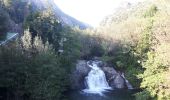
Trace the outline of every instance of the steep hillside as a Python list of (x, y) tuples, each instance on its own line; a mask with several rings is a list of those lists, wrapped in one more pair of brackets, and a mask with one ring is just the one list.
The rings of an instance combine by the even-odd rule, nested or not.
[[(119, 64), (121, 68), (125, 71), (126, 75), (130, 81), (134, 86), (139, 87), (143, 89), (143, 91), (137, 94), (136, 97), (137, 100), (169, 100), (170, 98), (169, 72), (170, 66), (169, 68), (170, 62), (168, 58), (170, 57), (169, 50), (170, 42), (169, 44), (170, 38), (169, 22), (170, 18), (170, 2), (167, 0), (149, 0), (138, 4), (134, 6), (130, 6), (124, 9), (120, 9), (112, 15), (108, 16), (101, 24), (101, 26), (97, 29), (99, 33), (104, 35), (108, 37), (112, 37), (113, 40), (118, 40), (123, 47), (124, 50), (128, 50), (127, 54), (119, 53), (119, 51), (117, 56), (114, 57), (118, 59), (114, 61), (119, 62), (117, 68)], [(128, 54), (128, 59), (127, 57)]]
[(26, 0), (22, 1), (18, 0), (2, 0), (1, 2), (0, 0), (1, 9), (7, 14), (9, 22), (9, 31), (15, 32), (19, 32), (19, 33), (23, 32), (23, 28), (22, 30), (24, 20), (26, 19), (28, 15), (32, 12), (42, 12), (42, 11), (47, 9), (51, 9), (51, 13), (52, 11), (55, 15), (57, 20), (58, 19), (61, 22), (63, 26), (80, 27), (82, 29), (84, 29), (90, 26), (86, 24), (82, 22), (81, 22), (70, 16), (61, 11), (54, 2), (53, 0)]
[(86, 24), (82, 22), (81, 22), (70, 16), (61, 11), (61, 8), (60, 10), (56, 4), (55, 4), (54, 0), (29, 0), (33, 3), (32, 5), (36, 6), (36, 8), (40, 10), (49, 8), (52, 9), (52, 10), (55, 14), (56, 16), (63, 25), (66, 25), (74, 27), (77, 26), (81, 28), (82, 29), (84, 29), (90, 26)]

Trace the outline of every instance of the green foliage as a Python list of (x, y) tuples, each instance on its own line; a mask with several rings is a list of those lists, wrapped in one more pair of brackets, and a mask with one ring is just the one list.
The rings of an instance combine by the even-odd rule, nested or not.
[(4, 40), (6, 37), (6, 33), (8, 29), (8, 19), (7, 14), (3, 11), (4, 10), (0, 8), (0, 14), (1, 12), (0, 17), (0, 23), (1, 21), (0, 26), (0, 40)]
[[(109, 17), (104, 21), (103, 26), (96, 30), (90, 30), (90, 32), (86, 32), (68, 27), (63, 27), (49, 8), (40, 12), (31, 12), (27, 18), (26, 17), (29, 5), (25, 2), (20, 0), (1, 0), (0, 5), (4, 8), (1, 12), (0, 19), (0, 29), (1, 35), (7, 31), (7, 16), (3, 11), (5, 9), (16, 23), (21, 23), (25, 20), (24, 25), (25, 29), (29, 29), (30, 32), (26, 31), (24, 36), (21, 37), (21, 42), (0, 48), (0, 87), (6, 87), (15, 94), (15, 96), (23, 97), (25, 96), (30, 98), (28, 99), (43, 100), (61, 100), (62, 94), (67, 88), (68, 82), (68, 75), (77, 59), (81, 57), (88, 56), (87, 58), (95, 56), (100, 56), (102, 60), (111, 64), (118, 70), (124, 71), (126, 77), (134, 87), (144, 89), (135, 95), (137, 100), (170, 100), (170, 83), (168, 80), (170, 70), (168, 68), (170, 61), (166, 58), (169, 58), (169, 39), (169, 33), (168, 29), (169, 23), (169, 7), (164, 4), (165, 8), (158, 3), (162, 2), (154, 3), (146, 10), (146, 7), (141, 4), (137, 9), (133, 9), (128, 12), (118, 12), (118, 15), (114, 14), (111, 18), (111, 22), (107, 23), (110, 19)], [(79, 34), (84, 33), (86, 34)]]
[(18, 24), (23, 22), (25, 18), (25, 16), (26, 16), (28, 12), (27, 13), (28, 9), (27, 6), (28, 8), (28, 2), (25, 0), (2, 0), (4, 9), (8, 12), (11, 18), (14, 22)]
[(58, 51), (55, 52), (58, 52), (59, 60), (62, 66), (69, 72), (75, 67), (75, 64), (80, 57), (80, 50), (81, 46), (79, 41), (77, 37), (79, 35), (75, 32), (77, 31), (69, 27), (63, 27), (63, 31), (61, 33), (61, 37), (60, 41), (59, 39), (57, 43), (59, 44)]
[(149, 100), (154, 99), (150, 96), (150, 92), (149, 92), (145, 90), (141, 92), (138, 93), (134, 95), (136, 95), (136, 100)]
[(127, 66), (127, 69), (125, 71), (126, 77), (129, 82), (131, 82), (132, 86), (136, 88), (139, 88), (140, 86), (140, 84), (142, 80), (136, 76), (140, 74), (143, 72), (143, 69), (141, 69), (141, 66)]
[(24, 26), (25, 28), (29, 28), (31, 33), (34, 38), (36, 35), (40, 36), (44, 44), (48, 39), (50, 45), (51, 43), (56, 52), (58, 53), (59, 59), (63, 67), (67, 69), (67, 71), (70, 71), (76, 61), (80, 56), (80, 47), (81, 47), (80, 43), (78, 39), (78, 34), (76, 31), (76, 29), (72, 29), (72, 28), (66, 26), (62, 26), (62, 24), (58, 21), (56, 17), (51, 10), (52, 9), (48, 9), (41, 12), (38, 12), (32, 13), (29, 15), (24, 23), (25, 24)]
[(144, 71), (143, 70), (141, 66), (140, 59), (140, 57), (139, 56), (135, 54), (134, 48), (129, 44), (129, 46), (122, 46), (121, 48), (121, 44), (119, 48), (118, 46), (119, 50), (118, 48), (117, 51), (113, 52), (115, 53), (114, 56), (113, 56), (111, 61), (114, 66), (116, 69), (124, 72), (127, 79), (129, 80), (133, 87), (134, 87), (138, 88), (140, 85), (141, 79), (140, 79), (136, 76)]
[(146, 58), (147, 54), (146, 56), (147, 53), (151, 48), (153, 36), (152, 34), (153, 20), (151, 19), (149, 19), (149, 21), (146, 27), (142, 33), (142, 35), (138, 43), (136, 49), (135, 47), (135, 51), (141, 58), (142, 59), (146, 59), (147, 57)]
[[(167, 59), (163, 58), (162, 60), (162, 58), (160, 59), (161, 54), (156, 46), (158, 46), (158, 42), (154, 42), (160, 40), (157, 36), (158, 35), (153, 33), (155, 18), (154, 18), (157, 11), (157, 7), (156, 6), (152, 6), (147, 13), (147, 17), (151, 20), (150, 23), (146, 29), (148, 31), (144, 32), (148, 34), (143, 34), (144, 36), (145, 37), (141, 39), (142, 41), (138, 47), (136, 48), (141, 48), (140, 53), (141, 57), (143, 57), (142, 60), (142, 65), (145, 70), (144, 69), (144, 73), (139, 75), (140, 78), (142, 78), (141, 86), (139, 86), (145, 90), (141, 92), (136, 94), (136, 99), (139, 100), (145, 99), (146, 100), (167, 100), (169, 99), (169, 95), (168, 90), (169, 92), (169, 86), (167, 86), (166, 71), (168, 71), (167, 66), (167, 65), (162, 62)], [(162, 23), (157, 23), (160, 24)]]
[(109, 56), (102, 56), (101, 59), (103, 62), (107, 62), (112, 60), (113, 58)]
[(164, 85), (162, 84), (164, 84), (166, 80), (165, 79), (165, 75), (164, 73), (167, 69), (161, 62), (157, 57), (155, 52), (151, 51), (153, 52), (148, 52), (148, 58), (146, 62), (144, 62), (143, 67), (146, 69), (143, 74), (140, 75), (140, 76), (142, 79), (141, 88), (145, 88), (145, 91), (142, 91), (140, 94), (136, 95), (140, 97), (140, 96), (147, 98), (148, 96), (143, 92), (148, 91), (150, 94), (150, 96), (156, 99), (157, 98), (159, 100), (169, 100), (165, 98), (169, 97), (168, 96), (164, 94), (166, 90), (165, 88), (164, 90)]
[(0, 78), (1, 84), (0, 82), (0, 87), (4, 87), (13, 92), (16, 98), (17, 97), (25, 97), (30, 99), (30, 100), (34, 99), (35, 100), (61, 100), (62, 95), (63, 93), (66, 89), (68, 82), (68, 75), (61, 63), (60, 60), (59, 56), (56, 55), (51, 45), (47, 42), (44, 45), (40, 38), (41, 37), (35, 37), (33, 41), (28, 31), (26, 31), (24, 36), (21, 39), (21, 43), (14, 44), (0, 48), (0, 64), (1, 62)]
[(47, 41), (48, 39), (49, 43), (55, 44), (54, 45), (55, 47), (53, 48), (58, 49), (59, 45), (59, 40), (61, 40), (61, 28), (62, 30), (61, 24), (51, 12), (47, 12), (49, 11), (47, 10), (43, 12), (38, 12), (30, 14), (27, 18), (25, 22), (25, 29), (28, 29), (29, 27), (31, 34), (32, 32), (32, 34), (34, 38), (37, 34), (38, 35), (42, 38), (43, 42)]
[(95, 56), (102, 56), (104, 53), (104, 49), (99, 45), (94, 45), (90, 50), (90, 55)]
[(145, 12), (144, 17), (153, 17), (156, 13), (158, 10), (157, 6), (155, 5), (153, 5)]
[[(149, 1), (137, 5), (136, 9), (123, 10), (117, 12), (111, 16), (106, 19), (103, 24), (98, 30), (100, 33), (98, 34), (104, 34), (108, 38), (112, 38), (112, 44), (119, 43), (116, 50), (111, 49), (111, 55), (110, 52), (106, 53), (103, 57), (104, 60), (109, 60), (117, 69), (125, 72), (126, 77), (134, 87), (138, 88), (142, 88), (144, 90), (141, 92), (136, 94), (136, 100), (169, 100), (170, 94), (170, 87), (169, 77), (169, 62), (170, 64), (169, 57), (169, 37), (169, 28), (168, 30), (169, 22), (169, 10), (168, 1), (166, 0), (162, 1), (158, 0), (153, 2)], [(121, 41), (116, 43), (116, 40)], [(164, 35), (160, 33), (165, 33)]]
[[(42, 54), (38, 56), (33, 58), (33, 60), (34, 61), (30, 62), (34, 64), (29, 67), (28, 71), (30, 71), (27, 75), (26, 85), (26, 89), (30, 91), (28, 92), (31, 93), (32, 99), (43, 100), (60, 100), (63, 95), (63, 93), (66, 89), (67, 83), (68, 82), (67, 78), (67, 74), (65, 70), (60, 64), (59, 60), (56, 59), (59, 59), (55, 57), (54, 54)], [(32, 70), (33, 69), (35, 70)]]

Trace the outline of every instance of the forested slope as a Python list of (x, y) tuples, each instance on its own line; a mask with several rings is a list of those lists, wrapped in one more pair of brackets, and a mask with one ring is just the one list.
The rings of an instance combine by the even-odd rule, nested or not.
[[(169, 100), (170, 98), (169, 71), (169, 50), (170, 42), (169, 44), (170, 36), (169, 24), (170, 16), (170, 7), (169, 9), (170, 2), (167, 0), (157, 0), (153, 1), (149, 0), (138, 4), (137, 5), (122, 9), (110, 16), (101, 23), (101, 27), (98, 30), (100, 33), (113, 38), (111, 39), (119, 41), (122, 45), (123, 50), (128, 51), (127, 56), (124, 54), (118, 53), (119, 55), (115, 57), (118, 64), (125, 72), (128, 79), (132, 82), (134, 86), (139, 87), (144, 90), (136, 95), (137, 99), (142, 100), (149, 100), (153, 99), (157, 100)], [(135, 81), (139, 79), (141, 81)]]
[(64, 92), (69, 89), (69, 75), (72, 69), (75, 65), (77, 59), (79, 59), (80, 46), (79, 42), (76, 37), (78, 36), (76, 31), (69, 26), (65, 25), (61, 23), (59, 18), (55, 15), (56, 13), (50, 8), (37, 9), (35, 5), (33, 5), (31, 1), (11, 0), (0, 0), (0, 19), (2, 22), (0, 23), (1, 37), (5, 37), (6, 32), (17, 32), (21, 34), (16, 41), (9, 42), (9, 43), (0, 47), (0, 99), (7, 100), (60, 100), (64, 99)]

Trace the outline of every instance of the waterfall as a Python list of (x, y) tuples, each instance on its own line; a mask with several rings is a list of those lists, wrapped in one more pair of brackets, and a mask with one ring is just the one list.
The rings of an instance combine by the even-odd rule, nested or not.
[(90, 63), (88, 61), (87, 64), (91, 69), (91, 71), (89, 72), (87, 77), (85, 77), (85, 82), (87, 86), (86, 85), (86, 89), (82, 90), (87, 93), (91, 93), (102, 94), (102, 92), (104, 92), (112, 88), (108, 85), (108, 84), (106, 80), (105, 73), (98, 67), (97, 63), (98, 63), (97, 61), (93, 61), (92, 64), (88, 64)]

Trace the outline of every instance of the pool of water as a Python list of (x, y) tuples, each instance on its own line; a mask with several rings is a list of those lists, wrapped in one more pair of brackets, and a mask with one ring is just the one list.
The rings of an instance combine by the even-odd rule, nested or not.
[(132, 95), (136, 92), (133, 90), (114, 90), (104, 93), (103, 94), (103, 95), (96, 94), (92, 94), (84, 93), (81, 91), (73, 91), (69, 92), (67, 96), (68, 100), (135, 100), (135, 97)]

